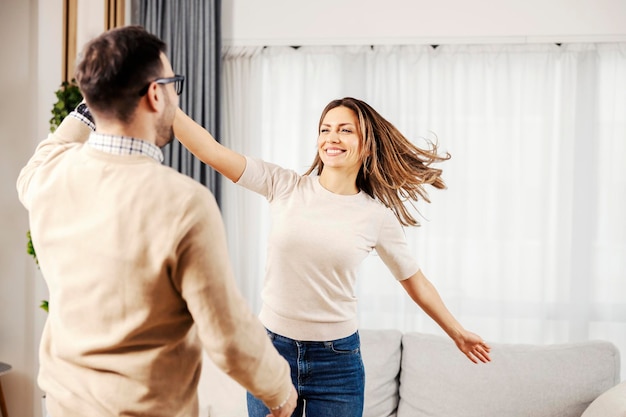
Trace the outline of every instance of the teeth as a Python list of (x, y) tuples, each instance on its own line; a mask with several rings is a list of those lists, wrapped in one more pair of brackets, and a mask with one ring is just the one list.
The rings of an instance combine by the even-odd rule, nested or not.
[(326, 152), (327, 154), (332, 155), (336, 155), (341, 153), (344, 151), (337, 149), (327, 149)]

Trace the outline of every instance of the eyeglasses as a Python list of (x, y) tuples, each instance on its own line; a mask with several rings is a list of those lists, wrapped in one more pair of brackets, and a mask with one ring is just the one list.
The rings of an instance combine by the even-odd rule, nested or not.
[(176, 74), (175, 76), (171, 77), (164, 78), (160, 78), (156, 79), (149, 83), (143, 88), (139, 91), (139, 95), (142, 96), (146, 94), (148, 90), (150, 85), (152, 82), (165, 85), (165, 84), (174, 83), (174, 88), (178, 96), (182, 93), (185, 77), (184, 75), (180, 75)]

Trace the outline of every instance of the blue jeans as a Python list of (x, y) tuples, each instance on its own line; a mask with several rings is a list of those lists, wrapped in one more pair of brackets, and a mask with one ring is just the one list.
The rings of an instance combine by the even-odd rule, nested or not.
[[(306, 417), (362, 417), (363, 411), (365, 375), (360, 348), (360, 340), (358, 332), (348, 337), (336, 340), (323, 342), (297, 341), (274, 333), (268, 330), (268, 334), (278, 352), (287, 360), (290, 366), (292, 380), (299, 396), (297, 407), (291, 417), (301, 417), (306, 410)], [(248, 393), (247, 400), (249, 417), (264, 417), (270, 412), (263, 403)]]

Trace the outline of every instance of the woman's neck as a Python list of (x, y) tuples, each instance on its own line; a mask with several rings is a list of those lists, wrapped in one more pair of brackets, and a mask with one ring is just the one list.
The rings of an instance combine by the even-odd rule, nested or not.
[(325, 189), (335, 194), (342, 195), (352, 195), (357, 194), (359, 190), (356, 184), (356, 175), (347, 175), (335, 171), (331, 169), (325, 168), (319, 176), (319, 182)]

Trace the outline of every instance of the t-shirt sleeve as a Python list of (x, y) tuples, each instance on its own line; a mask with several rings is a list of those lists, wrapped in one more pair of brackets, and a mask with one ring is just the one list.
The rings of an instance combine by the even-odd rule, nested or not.
[(375, 249), (382, 260), (389, 269), (398, 282), (404, 280), (415, 274), (420, 268), (406, 241), (406, 236), (402, 226), (390, 209), (385, 209), (379, 237)]
[(275, 164), (269, 163), (259, 159), (246, 156), (246, 168), (236, 184), (255, 192), (263, 196), (270, 202), (273, 200), (289, 194), (297, 184), (301, 177), (299, 174), (294, 171), (283, 168)]

